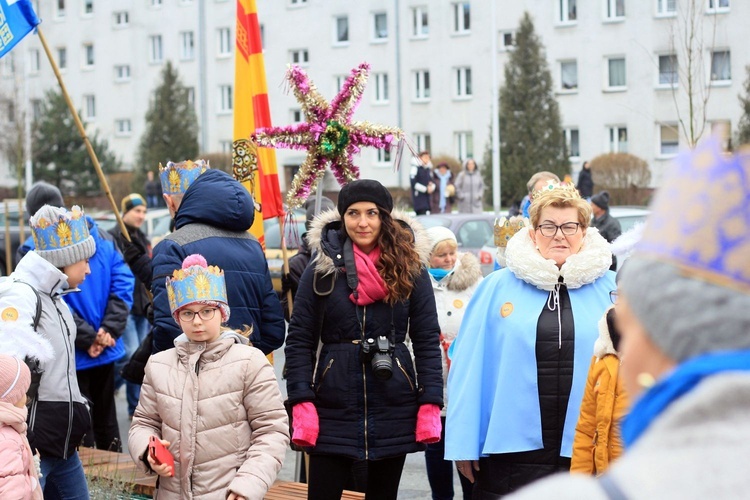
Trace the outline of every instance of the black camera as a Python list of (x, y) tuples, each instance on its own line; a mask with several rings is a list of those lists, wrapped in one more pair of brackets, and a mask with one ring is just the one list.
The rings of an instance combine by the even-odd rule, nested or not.
[(368, 337), (362, 345), (362, 353), (365, 358), (370, 358), (373, 373), (376, 378), (380, 380), (387, 380), (391, 378), (393, 371), (393, 362), (392, 358), (393, 346), (386, 336), (380, 336), (376, 339)]

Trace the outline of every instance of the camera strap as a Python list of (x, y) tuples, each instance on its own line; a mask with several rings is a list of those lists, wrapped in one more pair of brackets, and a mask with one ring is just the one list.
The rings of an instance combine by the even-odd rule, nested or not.
[(354, 255), (352, 239), (346, 237), (343, 247), (343, 253), (347, 284), (352, 291), (355, 301), (358, 297), (358, 292), (357, 290), (359, 282)]

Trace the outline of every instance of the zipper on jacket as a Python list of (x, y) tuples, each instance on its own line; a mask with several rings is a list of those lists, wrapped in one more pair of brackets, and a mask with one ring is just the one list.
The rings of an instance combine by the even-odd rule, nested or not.
[(316, 392), (317, 393), (322, 385), (322, 383), (325, 377), (332, 366), (334, 362), (334, 358), (330, 359), (323, 371), (317, 385)]
[(409, 383), (412, 393), (414, 390), (414, 385), (411, 378), (408, 374), (406, 370), (398, 358), (394, 356), (397, 364), (399, 368)]
[[(363, 394), (364, 394), (364, 422), (365, 456), (365, 460), (369, 460), (368, 435), (368, 411), (366, 381), (366, 369), (365, 362), (363, 359), (362, 364)], [(362, 341), (365, 342), (366, 320), (366, 306), (363, 306), (362, 336)]]
[[(66, 377), (67, 381), (69, 401), (68, 422), (68, 427), (63, 452), (63, 459), (67, 460), (68, 456), (68, 450), (70, 439), (72, 433), (73, 417), (73, 405), (72, 390), (70, 380), (70, 352), (72, 347), (70, 343), (70, 330), (62, 315), (57, 303), (55, 302), (56, 310), (61, 324), (64, 325), (67, 333), (67, 338), (62, 338), (66, 343), (67, 366)], [(63, 299), (52, 299), (54, 301)]]

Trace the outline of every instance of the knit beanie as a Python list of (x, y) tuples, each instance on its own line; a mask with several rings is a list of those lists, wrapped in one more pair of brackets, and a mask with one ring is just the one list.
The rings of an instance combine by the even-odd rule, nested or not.
[[(717, 139), (701, 144), (693, 153), (683, 152), (664, 176), (663, 184), (656, 195), (641, 238), (620, 274), (619, 289), (653, 341), (665, 354), (678, 363), (706, 353), (750, 349), (750, 250), (750, 228), (741, 222), (750, 220), (750, 185), (741, 179), (750, 179), (750, 153), (741, 151), (735, 156), (725, 156)], [(690, 207), (689, 213), (674, 208)]]
[(606, 191), (602, 191), (591, 197), (591, 203), (596, 205), (603, 210), (608, 211), (609, 209), (610, 194)]
[(30, 222), (36, 253), (56, 267), (62, 268), (90, 258), (94, 255), (96, 248), (94, 238), (89, 234), (88, 223), (82, 209), (75, 205), (70, 210), (44, 205), (32, 216)]
[(341, 189), (338, 200), (338, 211), (342, 218), (348, 207), (355, 203), (366, 201), (374, 203), (379, 207), (385, 209), (389, 214), (393, 209), (393, 200), (390, 193), (380, 182), (370, 179), (361, 179), (350, 182)]
[(449, 228), (439, 225), (427, 228), (426, 231), (431, 241), (431, 252), (434, 251), (438, 244), (444, 241), (452, 241), (457, 247), (457, 240), (453, 232)]
[(54, 207), (64, 207), (64, 201), (60, 190), (55, 186), (43, 181), (39, 181), (33, 185), (27, 194), (26, 199), (26, 209), (29, 216), (34, 214), (44, 205), (50, 205)]
[(139, 194), (135, 193), (131, 193), (123, 198), (121, 202), (121, 211), (123, 216), (129, 211), (137, 206), (142, 206), (147, 207), (146, 200)]
[(31, 376), (30, 371), (25, 362), (15, 357), (4, 354), (0, 354), (0, 402), (7, 403), (14, 405), (20, 401), (29, 389), (31, 381)]
[[(313, 198), (309, 198), (303, 206), (306, 211), (306, 220), (305, 224), (306, 230), (309, 230), (312, 222), (316, 214), (315, 210), (316, 200)], [(334, 209), (335, 205), (332, 200), (324, 196), (321, 199), (319, 214), (327, 210)]]

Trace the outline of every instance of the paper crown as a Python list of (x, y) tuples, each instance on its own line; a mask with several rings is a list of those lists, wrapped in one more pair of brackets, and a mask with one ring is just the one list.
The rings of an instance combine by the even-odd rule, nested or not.
[(208, 266), (205, 258), (198, 254), (188, 256), (183, 262), (182, 268), (174, 271), (172, 277), (166, 277), (166, 287), (171, 311), (173, 315), (184, 306), (198, 302), (217, 302), (222, 310), (223, 321), (228, 319), (229, 313), (224, 273), (218, 266)]
[(159, 164), (159, 174), (163, 192), (170, 195), (181, 194), (185, 192), (196, 178), (210, 168), (208, 160), (196, 160), (194, 161), (188, 160), (179, 163), (167, 162), (166, 168)]
[(76, 205), (69, 211), (63, 208), (55, 209), (56, 218), (47, 217), (43, 215), (36, 218), (32, 217), (31, 229), (36, 250), (43, 251), (60, 250), (83, 242), (89, 238), (88, 224), (82, 209)]
[(520, 216), (514, 216), (509, 219), (502, 216), (500, 219), (495, 221), (494, 228), (494, 242), (497, 247), (501, 248), (505, 248), (508, 242), (515, 234), (528, 225), (528, 220)]
[(698, 146), (695, 151), (681, 154), (667, 172), (651, 206), (652, 212), (647, 220), (641, 241), (636, 245), (635, 252), (644, 256), (649, 256), (678, 265), (685, 273), (724, 286), (730, 286), (750, 293), (750, 150), (746, 149), (734, 156), (722, 155), (718, 140), (714, 138)]
[(541, 196), (549, 192), (556, 190), (564, 190), (572, 194), (574, 193), (576, 197), (580, 198), (580, 195), (575, 187), (571, 184), (563, 182), (557, 182), (551, 179), (540, 189), (536, 190), (531, 193), (530, 198), (532, 201), (536, 200)]

